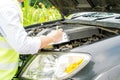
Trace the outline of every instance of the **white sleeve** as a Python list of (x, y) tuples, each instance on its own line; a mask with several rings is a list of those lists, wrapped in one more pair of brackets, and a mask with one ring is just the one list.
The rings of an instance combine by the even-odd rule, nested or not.
[(22, 25), (21, 26), (20, 17), (19, 9), (18, 11), (17, 8), (13, 5), (14, 6), (10, 5), (12, 6), (8, 6), (2, 7), (0, 9), (0, 30), (2, 34), (7, 40), (11, 47), (17, 51), (21, 54), (32, 54), (37, 53), (40, 48), (40, 43), (41, 45), (40, 38), (38, 37), (31, 37), (27, 36), (27, 34), (24, 29)]

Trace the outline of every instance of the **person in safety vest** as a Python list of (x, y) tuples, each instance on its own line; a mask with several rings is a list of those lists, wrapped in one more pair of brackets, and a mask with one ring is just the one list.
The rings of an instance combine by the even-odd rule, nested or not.
[[(0, 0), (0, 80), (11, 80), (13, 78), (17, 71), (18, 65), (19, 54), (33, 54), (37, 53), (39, 49), (43, 48), (49, 44), (55, 42), (59, 41), (62, 37), (63, 32), (62, 31), (61, 29), (56, 30), (51, 32), (46, 36), (42, 35), (39, 37), (32, 37), (28, 36), (26, 32), (23, 27), (21, 21), (22, 23), (21, 11), (17, 4), (15, 3), (18, 3), (18, 1), (14, 0)], [(19, 0), (19, 2), (20, 2), (24, 1), (23, 0)]]

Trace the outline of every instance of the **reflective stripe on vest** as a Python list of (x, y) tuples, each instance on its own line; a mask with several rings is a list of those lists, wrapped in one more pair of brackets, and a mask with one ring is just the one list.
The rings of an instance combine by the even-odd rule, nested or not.
[(12, 63), (0, 63), (0, 70), (10, 70), (14, 69), (18, 67), (18, 63), (16, 62)]

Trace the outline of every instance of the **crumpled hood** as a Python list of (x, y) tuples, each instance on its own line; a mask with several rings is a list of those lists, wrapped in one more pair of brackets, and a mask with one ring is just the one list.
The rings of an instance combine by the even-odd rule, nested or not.
[(67, 16), (73, 13), (85, 11), (101, 11), (104, 12), (102, 11), (107, 12), (115, 12), (119, 13), (120, 11), (120, 0), (49, 0), (60, 12), (63, 16)]

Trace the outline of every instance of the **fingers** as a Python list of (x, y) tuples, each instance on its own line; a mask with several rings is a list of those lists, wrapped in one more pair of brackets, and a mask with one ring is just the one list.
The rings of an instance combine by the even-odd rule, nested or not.
[(49, 36), (53, 38), (54, 40), (54, 42), (58, 42), (62, 39), (63, 31), (62, 33), (63, 30), (62, 29), (58, 29), (58, 30), (51, 31), (47, 36)]
[(58, 29), (58, 31), (63, 31), (63, 29)]
[(57, 32), (61, 37), (63, 33), (63, 30), (62, 29), (58, 29)]

